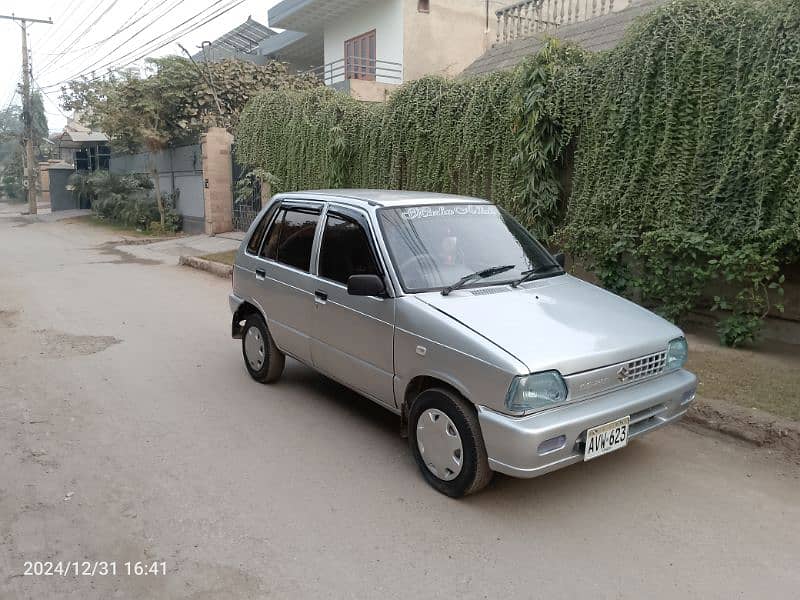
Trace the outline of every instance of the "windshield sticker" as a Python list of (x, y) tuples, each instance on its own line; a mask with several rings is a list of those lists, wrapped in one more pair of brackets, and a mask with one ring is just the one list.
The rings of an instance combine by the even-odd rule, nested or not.
[(434, 206), (408, 207), (401, 212), (402, 219), (407, 220), (421, 219), (435, 217), (448, 217), (470, 215), (494, 215), (498, 214), (497, 208), (492, 205), (479, 205), (462, 205), (450, 206), (446, 205)]

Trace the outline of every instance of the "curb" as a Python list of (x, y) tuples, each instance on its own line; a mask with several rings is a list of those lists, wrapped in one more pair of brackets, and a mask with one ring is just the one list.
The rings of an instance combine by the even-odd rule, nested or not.
[(685, 420), (762, 447), (782, 450), (795, 459), (800, 459), (800, 423), (780, 417), (756, 408), (748, 409), (725, 401), (697, 398), (685, 416)]
[(229, 279), (231, 278), (233, 268), (232, 266), (192, 256), (180, 256), (179, 261), (179, 265), (181, 265), (208, 272), (219, 277)]

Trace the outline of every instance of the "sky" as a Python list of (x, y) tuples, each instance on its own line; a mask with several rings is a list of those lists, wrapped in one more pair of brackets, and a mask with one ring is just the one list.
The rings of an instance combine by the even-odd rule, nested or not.
[[(35, 84), (42, 89), (50, 131), (60, 131), (66, 123), (66, 116), (58, 106), (59, 84), (64, 80), (96, 69), (96, 73), (106, 72), (109, 67), (120, 66), (142, 55), (159, 56), (182, 53), (177, 44), (181, 44), (194, 54), (203, 40), (213, 40), (242, 23), (250, 16), (263, 24), (268, 25), (267, 10), (279, 0), (0, 0), (0, 14), (39, 19), (53, 19), (53, 24), (29, 24), (29, 43)], [(19, 25), (14, 21), (0, 19), (0, 110), (21, 102), (19, 94), (14, 94), (21, 77), (21, 35)], [(192, 31), (187, 30), (231, 6), (230, 10)], [(180, 36), (159, 50), (154, 49), (175, 36)]]

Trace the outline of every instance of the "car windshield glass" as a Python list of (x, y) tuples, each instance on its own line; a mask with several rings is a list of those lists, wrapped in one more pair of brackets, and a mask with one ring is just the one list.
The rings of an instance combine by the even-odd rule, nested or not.
[[(506, 212), (492, 204), (441, 204), (437, 205), (381, 209), (378, 214), (383, 235), (402, 285), (407, 293), (437, 290), (450, 286), (465, 276), (499, 265), (513, 265), (513, 268), (477, 280), (463, 287), (485, 286), (518, 280), (532, 270), (557, 265), (548, 252), (518, 223)], [(560, 268), (548, 269), (544, 277), (561, 274)]]

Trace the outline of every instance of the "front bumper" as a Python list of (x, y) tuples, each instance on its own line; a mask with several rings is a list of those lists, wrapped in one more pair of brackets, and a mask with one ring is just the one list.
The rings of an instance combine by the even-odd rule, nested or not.
[[(697, 377), (685, 370), (680, 370), (595, 397), (541, 413), (525, 417), (510, 417), (478, 405), (478, 414), (491, 469), (515, 477), (532, 478), (583, 460), (586, 430), (630, 415), (629, 438), (635, 438), (662, 426), (679, 420), (685, 413), (694, 396), (697, 385)], [(539, 452), (540, 444), (563, 435), (567, 439), (561, 448), (547, 452)]]

